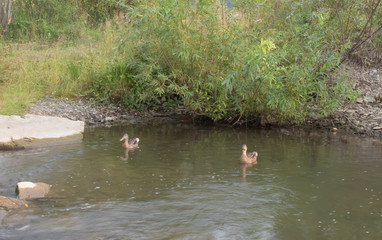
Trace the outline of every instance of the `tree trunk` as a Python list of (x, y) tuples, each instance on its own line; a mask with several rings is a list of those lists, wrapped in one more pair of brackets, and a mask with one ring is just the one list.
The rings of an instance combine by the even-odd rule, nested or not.
[(12, 1), (14, 0), (0, 0), (0, 30), (3, 35), (7, 30), (8, 28), (8, 26), (11, 22), (12, 16)]

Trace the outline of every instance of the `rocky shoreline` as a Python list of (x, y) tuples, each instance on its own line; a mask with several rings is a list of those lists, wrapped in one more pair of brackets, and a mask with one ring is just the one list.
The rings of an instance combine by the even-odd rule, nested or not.
[(98, 104), (94, 101), (86, 99), (71, 100), (67, 99), (56, 99), (49, 97), (45, 97), (28, 106), (28, 114), (30, 114), (67, 118), (74, 121), (85, 121), (85, 127), (91, 127), (119, 125), (129, 124), (146, 123), (153, 120), (164, 121), (177, 121), (182, 120), (189, 121), (189, 112), (182, 109), (163, 111), (134, 111), (111, 104), (106, 105)]
[[(345, 71), (349, 73), (349, 79), (353, 84), (354, 88), (360, 91), (361, 95), (356, 102), (345, 101), (333, 114), (324, 118), (310, 119), (297, 127), (324, 128), (333, 131), (341, 131), (349, 133), (377, 137), (382, 137), (382, 70), (375, 68), (367, 68), (354, 64), (348, 64)], [(178, 120), (192, 121), (195, 116), (184, 110), (177, 110), (165, 112), (143, 111), (142, 112), (132, 111), (112, 105), (101, 105), (97, 104), (93, 101), (85, 99), (73, 100), (57, 100), (49, 97), (45, 97), (31, 105), (27, 113), (39, 115), (63, 117), (73, 120), (80, 120), (86, 122), (86, 127), (101, 126), (109, 126), (119, 124), (127, 124), (145, 122), (155, 119)], [(290, 127), (296, 126), (292, 124)], [(284, 125), (283, 127), (289, 127)]]
[(345, 71), (349, 74), (349, 79), (353, 84), (354, 88), (360, 92), (360, 95), (355, 102), (347, 101), (343, 102), (339, 108), (332, 114), (328, 117), (314, 120), (309, 120), (308, 122), (316, 126), (341, 130), (348, 133), (356, 134), (375, 137), (382, 137), (382, 69), (362, 67), (356, 64), (347, 64)]
[(88, 127), (91, 126), (96, 126), (110, 124), (114, 122), (120, 121), (122, 123), (126, 122), (132, 119), (137, 114), (132, 113), (125, 109), (120, 108), (112, 105), (106, 106), (102, 106), (97, 104), (93, 101), (84, 99), (75, 100), (71, 100), (67, 99), (59, 100), (48, 97), (45, 97), (30, 105), (28, 109), (28, 113), (37, 115), (52, 116), (67, 118), (71, 120), (78, 121), (84, 121)]

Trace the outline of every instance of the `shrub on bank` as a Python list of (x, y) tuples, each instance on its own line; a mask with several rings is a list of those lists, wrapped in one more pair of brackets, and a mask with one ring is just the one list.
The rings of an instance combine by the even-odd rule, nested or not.
[(327, 27), (328, 18), (324, 13), (320, 13), (311, 2), (288, 2), (270, 1), (266, 3), (256, 3), (245, 1), (235, 1), (236, 8), (229, 8), (222, 2), (200, 1), (197, 5), (181, 0), (160, 0), (155, 2), (144, 1), (129, 10), (127, 23), (119, 32), (117, 40), (118, 49), (115, 61), (102, 72), (97, 72), (98, 76), (91, 87), (99, 98), (116, 100), (128, 106), (138, 107), (143, 106), (157, 108), (170, 99), (181, 99), (182, 103), (195, 111), (207, 114), (214, 120), (243, 117), (248, 118), (259, 116), (280, 120), (286, 119), (298, 121), (309, 115), (312, 108), (319, 109), (320, 113), (326, 114), (334, 109), (343, 98), (353, 96), (353, 91), (345, 81), (333, 80), (328, 77), (329, 72), (338, 64), (342, 53), (341, 45), (333, 49), (332, 41), (328, 41), (328, 34), (332, 34)]

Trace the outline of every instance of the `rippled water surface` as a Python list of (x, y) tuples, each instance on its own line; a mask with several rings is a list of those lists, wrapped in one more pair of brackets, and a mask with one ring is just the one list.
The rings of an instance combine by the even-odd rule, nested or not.
[[(52, 185), (50, 197), (30, 202), (30, 208), (15, 212), (4, 218), (0, 230), (0, 239), (284, 239), (382, 239), (382, 176), (381, 172), (382, 148), (381, 141), (329, 133), (301, 132), (286, 135), (278, 131), (238, 129), (166, 124), (139, 126), (133, 125), (121, 127), (87, 129), (82, 140), (31, 148), (21, 151), (0, 153), (0, 195), (13, 196), (16, 183), (20, 181), (46, 182)], [(259, 152), (258, 165), (244, 169), (237, 161), (243, 143), (247, 144), (250, 151)], [(124, 132), (141, 139), (139, 149), (125, 153), (119, 140)]]

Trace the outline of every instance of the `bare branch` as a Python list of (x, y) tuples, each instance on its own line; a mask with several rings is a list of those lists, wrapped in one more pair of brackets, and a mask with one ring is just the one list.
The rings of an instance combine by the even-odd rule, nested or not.
[(351, 54), (369, 39), (382, 29), (382, 26), (378, 27), (376, 30), (365, 37), (364, 38), (365, 33), (369, 26), (370, 25), (372, 24), (372, 20), (375, 14), (375, 13), (381, 2), (381, 0), (378, 0), (373, 8), (367, 21), (352, 47), (349, 48), (343, 56), (339, 64), (338, 64), (329, 71), (331, 72), (338, 68)]

